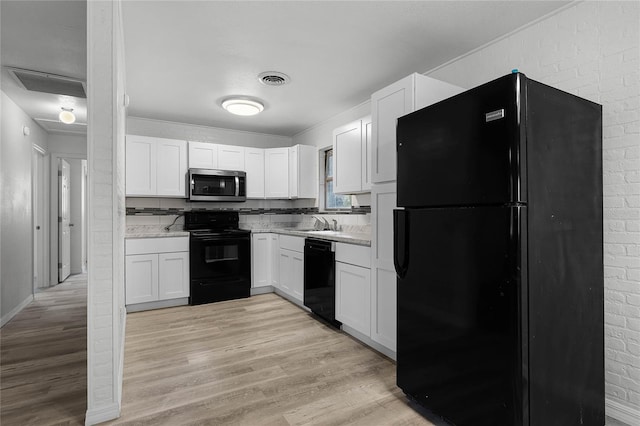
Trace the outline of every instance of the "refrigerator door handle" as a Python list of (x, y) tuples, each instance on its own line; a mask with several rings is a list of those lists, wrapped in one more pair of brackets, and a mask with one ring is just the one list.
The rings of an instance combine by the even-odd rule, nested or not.
[(394, 229), (394, 264), (398, 277), (402, 279), (405, 277), (408, 269), (409, 259), (409, 212), (405, 210), (400, 210), (396, 209), (393, 213)]

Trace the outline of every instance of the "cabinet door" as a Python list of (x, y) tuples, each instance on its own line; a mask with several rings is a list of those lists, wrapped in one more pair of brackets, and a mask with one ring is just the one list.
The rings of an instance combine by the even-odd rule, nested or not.
[(261, 287), (270, 285), (269, 269), (271, 264), (270, 253), (270, 234), (264, 233), (259, 234), (254, 234), (252, 237), (252, 288)]
[(188, 162), (189, 168), (218, 169), (218, 145), (210, 143), (198, 142), (194, 142), (188, 141), (188, 152), (189, 150)]
[(377, 183), (391, 181), (395, 181), (396, 177), (396, 122), (397, 118), (413, 111), (414, 99), (414, 76), (411, 75), (373, 94), (371, 99), (372, 109), (372, 182)]
[(157, 164), (156, 191), (156, 195), (160, 196), (181, 197), (186, 197), (186, 177), (188, 165), (187, 156), (187, 142), (181, 140), (157, 139), (157, 154), (156, 158)]
[(319, 175), (318, 171), (319, 159), (318, 150), (315, 146), (297, 145), (298, 153), (297, 171), (298, 173), (298, 198), (317, 198), (319, 189), (318, 180)]
[(125, 296), (127, 305), (154, 301), (158, 300), (158, 254), (146, 254), (144, 255), (137, 255), (125, 256)]
[(371, 150), (372, 122), (371, 115), (362, 120), (362, 139), (361, 158), (362, 164), (361, 168), (362, 174), (362, 190), (366, 192), (371, 191), (371, 167), (372, 161)]
[(299, 161), (299, 156), (298, 146), (293, 147), (289, 148), (288, 164), (289, 174), (289, 198), (298, 198), (299, 194), (299, 167), (298, 169)]
[(177, 252), (175, 253), (163, 253), (158, 255), (158, 269), (159, 273), (158, 290), (158, 300), (164, 300), (169, 299), (189, 297), (190, 293), (189, 284), (189, 252)]
[(247, 175), (246, 178), (246, 185), (247, 199), (256, 198), (261, 199), (265, 197), (265, 154), (263, 149), (257, 148), (245, 148), (245, 166)]
[(336, 319), (340, 321), (344, 324), (369, 337), (371, 320), (370, 317), (371, 299), (370, 294), (370, 270), (366, 268), (356, 266), (339, 262), (336, 262)]
[(304, 254), (297, 252), (292, 252), (291, 259), (291, 279), (290, 284), (292, 291), (292, 296), (302, 302), (304, 299)]
[(382, 185), (373, 185), (371, 197), (372, 205), (372, 238), (371, 253), (372, 257), (371, 264), (371, 338), (381, 344), (395, 352), (396, 348), (396, 275), (393, 260), (393, 211), (396, 207), (396, 187), (394, 182)]
[(243, 147), (224, 145), (218, 145), (218, 168), (222, 170), (230, 170), (245, 171), (245, 148)]
[(362, 120), (358, 120), (338, 128), (333, 131), (333, 189), (335, 194), (353, 194), (361, 191), (362, 187), (362, 157), (361, 153), (362, 145)]
[(276, 198), (285, 199), (289, 198), (289, 148), (274, 148), (265, 150), (265, 198)]
[(279, 289), (285, 293), (289, 295), (293, 295), (292, 282), (292, 255), (294, 252), (284, 249), (279, 249)]
[(280, 280), (279, 271), (279, 238), (278, 234), (269, 234), (270, 242), (270, 254), (269, 258), (271, 263), (270, 270), (270, 275), (271, 285), (275, 287), (275, 288), (279, 288), (279, 278)]
[(127, 196), (152, 196), (156, 194), (156, 152), (157, 146), (155, 138), (141, 136), (127, 135), (126, 140), (125, 156), (126, 167), (125, 191)]

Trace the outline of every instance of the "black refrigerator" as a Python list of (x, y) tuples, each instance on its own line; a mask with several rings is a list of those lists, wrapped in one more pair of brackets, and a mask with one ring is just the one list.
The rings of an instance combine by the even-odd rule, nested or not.
[(397, 122), (397, 208), (394, 212), (394, 258), (397, 275), (397, 385), (412, 399), (452, 424), (477, 426), (526, 425), (537, 426), (604, 425), (603, 239), (602, 234), (602, 106), (527, 78), (523, 73), (513, 73), (402, 117)]

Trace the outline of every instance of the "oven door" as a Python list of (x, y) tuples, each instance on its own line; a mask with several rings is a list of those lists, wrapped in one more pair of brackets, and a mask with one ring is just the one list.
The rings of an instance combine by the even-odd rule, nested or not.
[(189, 199), (192, 201), (246, 201), (246, 173), (241, 171), (231, 171), (200, 169), (189, 169)]
[(249, 297), (251, 280), (250, 251), (250, 235), (209, 234), (190, 237), (190, 304), (193, 305), (218, 301)]

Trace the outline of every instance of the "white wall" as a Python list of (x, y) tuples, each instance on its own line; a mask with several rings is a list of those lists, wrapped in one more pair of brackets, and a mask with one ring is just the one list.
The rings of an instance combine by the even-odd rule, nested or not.
[(87, 151), (87, 139), (86, 135), (72, 135), (54, 134), (50, 134), (48, 139), (49, 147), (49, 151), (54, 153), (73, 154), (82, 154), (86, 157)]
[(639, 31), (640, 15), (638, 2), (581, 2), (576, 5), (475, 52), (428, 73), (432, 77), (469, 88), (509, 73), (511, 69), (517, 68), (531, 78), (603, 105), (604, 242), (605, 288), (605, 337), (607, 414), (630, 424), (640, 424), (640, 159), (640, 94)]
[[(1, 299), (0, 310), (1, 324), (3, 325), (32, 300), (33, 294), (32, 183), (31, 177), (32, 143), (47, 149), (47, 134), (16, 105), (4, 92), (1, 92), (1, 133), (0, 150), (1, 167), (0, 171), (1, 181), (1, 204), (0, 208), (1, 262), (0, 270), (1, 278)], [(23, 135), (23, 128), (26, 124), (31, 130), (30, 136)]]
[(286, 147), (291, 146), (291, 138), (289, 137), (241, 131), (188, 124), (155, 120), (133, 117), (127, 117), (127, 134), (195, 141), (211, 142), (221, 144), (255, 147), (263, 148)]

